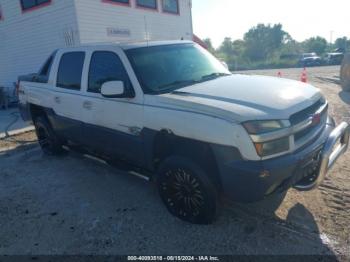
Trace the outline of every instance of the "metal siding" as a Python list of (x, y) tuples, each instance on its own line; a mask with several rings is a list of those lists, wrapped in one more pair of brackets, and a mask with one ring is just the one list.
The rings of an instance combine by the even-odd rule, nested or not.
[(77, 32), (77, 24), (75, 15), (74, 0), (66, 0), (54, 1), (49, 5), (22, 13), (19, 0), (0, 0), (5, 19), (0, 22), (0, 85), (11, 87), (19, 75), (37, 72), (46, 59), (55, 49), (71, 45), (79, 44), (79, 38)]
[[(130, 0), (131, 6), (116, 5), (100, 0), (76, 0), (78, 16), (79, 28), (82, 43), (107, 42), (122, 42), (147, 40), (147, 32), (149, 36), (148, 40), (179, 40), (182, 38), (186, 40), (192, 40), (192, 25), (190, 0), (179, 0), (180, 11), (179, 15), (170, 14), (162, 12), (162, 0), (158, 0), (158, 11), (136, 7), (136, 0)], [(130, 30), (130, 37), (107, 36), (107, 28), (113, 28), (123, 30), (125, 29)]]
[[(161, 0), (158, 0), (158, 11), (154, 11), (137, 8), (135, 4), (135, 0), (131, 0), (131, 6), (127, 7), (105, 3), (101, 0), (53, 0), (50, 5), (23, 13), (22, 12), (19, 0), (0, 0), (4, 18), (0, 23), (0, 86), (12, 87), (18, 76), (36, 72), (54, 50), (62, 47), (78, 45), (84, 43), (103, 42), (139, 41), (146, 39), (146, 30), (145, 19), (147, 23), (147, 31), (149, 35), (149, 40), (173, 40), (182, 38), (192, 40), (191, 0), (179, 0), (180, 6), (180, 15), (162, 13)], [(129, 29), (132, 37), (112, 37), (107, 35), (107, 28)]]

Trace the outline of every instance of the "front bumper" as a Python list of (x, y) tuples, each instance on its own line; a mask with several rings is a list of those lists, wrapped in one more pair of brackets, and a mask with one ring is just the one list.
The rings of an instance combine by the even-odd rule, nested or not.
[(328, 172), (336, 162), (341, 155), (345, 153), (348, 147), (349, 141), (349, 131), (350, 133), (349, 124), (343, 122), (333, 130), (330, 134), (323, 147), (323, 149), (320, 155), (319, 163), (319, 167), (316, 174), (315, 179), (311, 179), (310, 183), (307, 182), (307, 178), (305, 181), (299, 181), (294, 187), (301, 191), (307, 191), (316, 188), (321, 185), (326, 176)]
[(349, 124), (343, 123), (335, 128), (333, 120), (329, 119), (326, 126), (320, 136), (310, 144), (303, 148), (291, 154), (276, 158), (262, 161), (248, 161), (236, 157), (233, 161), (228, 154), (232, 155), (232, 151), (214, 148), (214, 154), (216, 155), (217, 163), (220, 174), (221, 182), (224, 194), (234, 201), (243, 202), (253, 202), (261, 200), (276, 192), (282, 192), (287, 190), (292, 187), (305, 191), (314, 189), (322, 183), (327, 173), (341, 155), (347, 150), (349, 141)]

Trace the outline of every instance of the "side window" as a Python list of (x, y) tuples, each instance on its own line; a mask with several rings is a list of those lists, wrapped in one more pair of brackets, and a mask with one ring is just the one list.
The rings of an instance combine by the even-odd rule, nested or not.
[(40, 76), (47, 76), (49, 75), (52, 64), (54, 57), (55, 56), (50, 56), (49, 58), (41, 69), (39, 73)]
[(38, 82), (43, 83), (48, 83), (49, 77), (51, 70), (52, 65), (57, 51), (55, 51), (47, 60), (40, 70), (38, 74)]
[(61, 58), (58, 71), (57, 80), (57, 86), (63, 88), (75, 90), (80, 90), (81, 86), (82, 73), (85, 57), (85, 52), (71, 52), (69, 53), (65, 53)]
[(101, 93), (101, 87), (105, 82), (112, 81), (123, 81), (126, 89), (127, 90), (131, 91), (132, 87), (126, 71), (119, 57), (115, 53), (107, 51), (98, 51), (93, 53), (91, 60), (89, 72), (88, 87), (88, 92), (97, 93)]

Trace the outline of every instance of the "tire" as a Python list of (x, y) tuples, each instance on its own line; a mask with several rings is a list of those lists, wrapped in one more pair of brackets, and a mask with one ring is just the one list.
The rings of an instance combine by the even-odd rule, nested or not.
[(40, 117), (35, 118), (34, 123), (35, 128), (37, 137), (38, 137), (38, 141), (43, 152), (48, 155), (58, 155), (62, 153), (63, 151), (62, 144), (57, 136), (46, 118), (42, 116), (38, 116)]
[(342, 65), (341, 70), (340, 76), (342, 89), (345, 91), (350, 91), (350, 54), (347, 54), (344, 58)]
[(218, 207), (218, 195), (217, 190), (213, 183), (210, 180), (205, 171), (190, 159), (179, 156), (173, 156), (164, 160), (160, 165), (157, 176), (157, 185), (160, 197), (170, 213), (182, 220), (194, 224), (211, 224), (215, 221)]

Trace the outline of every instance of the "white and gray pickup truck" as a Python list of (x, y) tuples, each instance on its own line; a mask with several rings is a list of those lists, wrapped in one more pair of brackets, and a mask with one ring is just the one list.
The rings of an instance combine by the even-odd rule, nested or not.
[(224, 195), (237, 202), (254, 202), (285, 191), (292, 187), (303, 191), (313, 189), (320, 185), (331, 167), (347, 149), (349, 140), (349, 128), (347, 122), (336, 126), (332, 118), (328, 116), (328, 103), (317, 88), (304, 83), (272, 77), (233, 75), (215, 58), (205, 50), (191, 42), (182, 41), (127, 44), (94, 45), (56, 50), (49, 58), (38, 73), (19, 78), (18, 88), (22, 118), (34, 123), (39, 142), (44, 152), (50, 154), (60, 154), (63, 147), (77, 147), (109, 163), (120, 162), (126, 163), (140, 173), (148, 175), (157, 186), (161, 197), (170, 213), (188, 222), (200, 224), (213, 223), (218, 209), (220, 196)]

